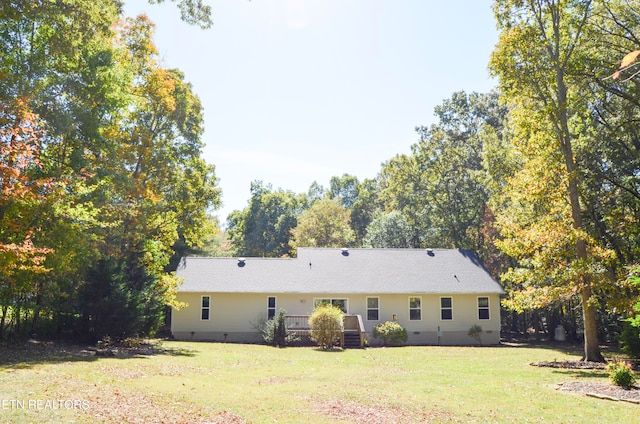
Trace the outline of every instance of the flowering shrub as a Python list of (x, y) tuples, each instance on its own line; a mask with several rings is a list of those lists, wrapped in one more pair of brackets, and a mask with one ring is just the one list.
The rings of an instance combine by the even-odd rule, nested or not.
[(613, 384), (626, 388), (632, 387), (636, 383), (636, 378), (633, 370), (632, 369), (631, 365), (623, 361), (615, 361), (617, 362), (612, 362), (607, 365), (607, 368), (609, 372), (609, 376)]

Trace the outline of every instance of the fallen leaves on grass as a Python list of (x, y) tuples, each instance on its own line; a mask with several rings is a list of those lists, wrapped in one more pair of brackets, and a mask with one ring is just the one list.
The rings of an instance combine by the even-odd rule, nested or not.
[(575, 392), (590, 396), (608, 400), (621, 401), (619, 400), (640, 404), (640, 389), (634, 387), (627, 389), (618, 386), (607, 384), (587, 382), (578, 381), (559, 383), (556, 389), (563, 391)]
[[(557, 389), (561, 391), (566, 391), (578, 393), (597, 398), (617, 401), (621, 400), (636, 403), (640, 403), (640, 389), (633, 387), (628, 389), (610, 384), (580, 381), (573, 381), (558, 384)], [(604, 370), (606, 367), (606, 363), (598, 362), (569, 360), (557, 361), (548, 361), (534, 362), (529, 365), (540, 367), (547, 367), (560, 369), (581, 370)]]
[(529, 365), (540, 367), (560, 368), (565, 369), (605, 369), (606, 364), (601, 362), (579, 361), (571, 360), (557, 361), (547, 361), (533, 362)]
[(333, 419), (346, 420), (356, 423), (381, 424), (402, 423), (428, 423), (436, 421), (441, 422), (452, 420), (452, 417), (447, 413), (435, 411), (413, 411), (390, 407), (382, 407), (359, 404), (358, 402), (335, 399), (317, 404), (316, 409), (319, 412)]
[(290, 379), (285, 377), (269, 377), (271, 378), (267, 378), (263, 379), (257, 381), (258, 385), (269, 384), (277, 384), (284, 383), (290, 381)]

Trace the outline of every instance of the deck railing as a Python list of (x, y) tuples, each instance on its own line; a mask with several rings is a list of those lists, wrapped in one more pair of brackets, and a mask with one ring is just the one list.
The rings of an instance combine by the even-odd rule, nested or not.
[(289, 330), (301, 336), (310, 334), (309, 317), (308, 315), (286, 315), (286, 325)]
[[(296, 334), (301, 337), (309, 337), (311, 333), (311, 329), (309, 325), (309, 315), (286, 315), (286, 323), (288, 330)], [(344, 341), (344, 332), (358, 332), (360, 337), (360, 346), (364, 346), (365, 331), (363, 321), (361, 315), (345, 315), (343, 323), (343, 334), (340, 340)]]

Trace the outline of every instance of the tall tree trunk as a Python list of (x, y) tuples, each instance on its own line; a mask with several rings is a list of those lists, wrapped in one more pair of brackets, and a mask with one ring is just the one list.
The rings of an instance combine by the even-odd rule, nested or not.
[[(583, 228), (582, 215), (580, 201), (577, 168), (572, 147), (572, 137), (568, 125), (567, 102), (567, 90), (564, 78), (564, 69), (556, 66), (557, 99), (558, 121), (560, 133), (560, 143), (565, 163), (565, 167), (568, 178), (567, 187), (570, 203), (573, 228), (580, 232)], [(589, 303), (592, 295), (589, 275), (581, 272), (576, 283), (580, 288), (580, 296), (583, 312), (584, 338), (584, 353), (583, 360), (590, 361), (604, 362), (598, 342), (596, 317), (594, 307)], [(586, 263), (588, 256), (586, 240), (579, 238), (576, 242), (576, 257), (581, 263)]]

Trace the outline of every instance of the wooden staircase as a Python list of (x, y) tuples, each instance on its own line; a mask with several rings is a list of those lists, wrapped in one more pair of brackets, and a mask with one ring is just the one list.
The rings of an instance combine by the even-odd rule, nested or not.
[(360, 315), (345, 315), (344, 319), (343, 334), (343, 348), (362, 348), (364, 345), (364, 338), (365, 330), (362, 318)]
[(361, 335), (359, 331), (353, 330), (344, 330), (344, 337), (343, 348), (360, 348), (364, 346), (362, 346)]

